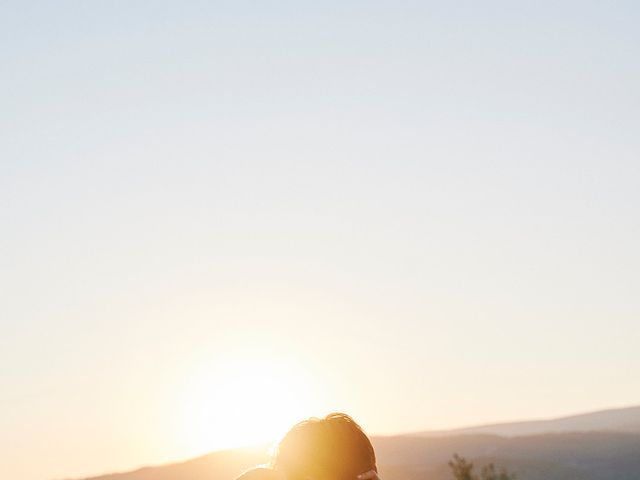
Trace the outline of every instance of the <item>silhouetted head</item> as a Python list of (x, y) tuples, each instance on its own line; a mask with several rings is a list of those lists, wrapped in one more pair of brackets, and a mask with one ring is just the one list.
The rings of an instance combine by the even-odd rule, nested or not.
[(312, 418), (299, 423), (292, 428), (280, 442), (274, 464), (275, 468), (286, 476), (287, 480), (355, 480), (357, 475), (372, 470), (377, 470), (374, 449), (368, 437), (352, 418), (342, 413), (333, 413), (322, 419)]
[(282, 480), (282, 478), (278, 475), (276, 471), (270, 468), (261, 467), (257, 467), (246, 471), (235, 480)]

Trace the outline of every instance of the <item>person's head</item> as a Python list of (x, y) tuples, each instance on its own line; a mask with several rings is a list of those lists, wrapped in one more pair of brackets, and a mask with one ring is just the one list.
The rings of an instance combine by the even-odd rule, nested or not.
[(288, 480), (355, 480), (357, 475), (372, 470), (377, 470), (374, 448), (366, 435), (352, 418), (342, 413), (333, 413), (322, 419), (312, 418), (296, 424), (285, 436), (279, 444), (273, 467), (285, 475)]

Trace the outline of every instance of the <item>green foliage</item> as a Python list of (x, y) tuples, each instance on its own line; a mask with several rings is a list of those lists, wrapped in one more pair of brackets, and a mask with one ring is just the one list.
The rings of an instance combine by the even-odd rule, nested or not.
[(480, 476), (476, 475), (474, 471), (474, 464), (468, 461), (464, 458), (455, 453), (452, 459), (448, 464), (454, 476), (455, 480), (516, 480), (515, 474), (510, 474), (503, 468), (498, 471), (493, 463), (481, 467)]

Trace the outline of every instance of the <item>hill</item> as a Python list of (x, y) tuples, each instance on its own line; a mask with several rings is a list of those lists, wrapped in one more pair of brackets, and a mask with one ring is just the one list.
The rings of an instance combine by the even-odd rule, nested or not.
[[(423, 432), (415, 434), (373, 438), (381, 474), (384, 480), (451, 480), (451, 475), (446, 465), (455, 452), (480, 465), (492, 462), (517, 473), (519, 480), (640, 480), (640, 406), (596, 412), (554, 419), (480, 426), (445, 432)], [(85, 480), (233, 480), (246, 469), (269, 461), (268, 446), (215, 452), (184, 462), (161, 466), (142, 468), (134, 471), (93, 477)]]
[(257, 447), (255, 448), (242, 448), (215, 452), (183, 462), (159, 466), (146, 467), (127, 472), (90, 477), (90, 480), (224, 480), (233, 480), (243, 471), (253, 466), (269, 461), (268, 447)]
[(447, 437), (391, 437), (374, 439), (384, 480), (450, 480), (447, 462), (455, 452), (480, 465), (492, 462), (516, 472), (520, 480), (631, 480), (640, 478), (640, 434), (596, 432), (567, 433), (514, 437), (502, 437), (494, 435), (462, 435)]
[(612, 409), (551, 419), (503, 423), (476, 426), (444, 431), (429, 431), (412, 434), (422, 436), (448, 436), (462, 434), (493, 434), (503, 436), (510, 436), (533, 435), (549, 433), (576, 432), (603, 431), (633, 433), (640, 433), (640, 406)]
[[(447, 462), (455, 452), (481, 465), (491, 461), (516, 472), (520, 480), (633, 480), (640, 478), (640, 434), (595, 432), (583, 433), (579, 432), (507, 438), (494, 435), (463, 435), (448, 437), (413, 437), (409, 436), (377, 437), (373, 439), (377, 454), (381, 473), (384, 480), (450, 480)], [(241, 449), (217, 452), (181, 463), (155, 467), (149, 467), (130, 472), (94, 477), (89, 480), (232, 480), (247, 468), (268, 461), (267, 448), (259, 449)]]

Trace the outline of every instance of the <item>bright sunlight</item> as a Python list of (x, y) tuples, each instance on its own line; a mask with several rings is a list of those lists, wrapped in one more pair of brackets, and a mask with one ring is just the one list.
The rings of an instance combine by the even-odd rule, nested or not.
[(308, 416), (319, 398), (313, 394), (318, 392), (305, 369), (272, 352), (258, 352), (254, 350), (222, 355), (217, 355), (195, 367), (179, 394), (176, 419), (179, 440), (185, 450), (194, 453), (203, 453), (216, 449), (275, 441), (281, 436), (296, 422)]

